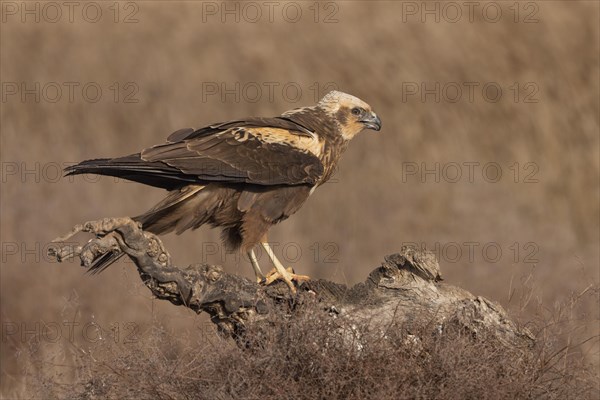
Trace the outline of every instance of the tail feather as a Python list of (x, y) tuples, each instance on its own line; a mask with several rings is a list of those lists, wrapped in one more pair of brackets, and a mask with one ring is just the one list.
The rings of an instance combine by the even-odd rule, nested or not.
[[(196, 185), (189, 185), (179, 189), (171, 191), (169, 195), (146, 213), (132, 218), (134, 220), (141, 223), (142, 229), (155, 234), (162, 234), (175, 230), (178, 234), (187, 229), (197, 227), (206, 221), (194, 218), (194, 213), (190, 211), (189, 207), (196, 207), (202, 200), (197, 198), (196, 201), (187, 202), (204, 188), (204, 186)], [(103, 271), (122, 257), (125, 253), (117, 252), (109, 252), (97, 259), (90, 267), (88, 272), (92, 274), (97, 274)]]
[(89, 268), (87, 272), (93, 275), (98, 274), (102, 272), (111, 265), (118, 260), (126, 253), (116, 252), (113, 251), (105, 254), (93, 262)]
[(188, 229), (197, 227), (207, 221), (198, 214), (197, 209), (202, 203), (204, 198), (196, 195), (206, 187), (201, 185), (189, 185), (179, 189), (171, 191), (168, 196), (147, 212), (134, 218), (134, 220), (141, 222), (143, 229), (156, 234), (164, 234), (173, 231), (179, 234)]

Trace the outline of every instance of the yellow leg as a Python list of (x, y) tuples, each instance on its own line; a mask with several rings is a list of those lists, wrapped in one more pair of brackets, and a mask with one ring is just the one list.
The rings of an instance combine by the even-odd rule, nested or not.
[(310, 280), (310, 277), (303, 275), (299, 275), (295, 274), (291, 268), (289, 270), (285, 268), (277, 258), (271, 248), (267, 242), (261, 242), (262, 245), (266, 252), (268, 256), (271, 260), (276, 270), (270, 273), (266, 278), (265, 284), (268, 285), (273, 282), (279, 279), (283, 280), (289, 287), (293, 294), (296, 290), (292, 280), (300, 281), (305, 280)]
[(258, 261), (253, 249), (252, 249), (247, 253), (255, 273), (257, 283), (259, 283), (266, 279), (260, 268)]

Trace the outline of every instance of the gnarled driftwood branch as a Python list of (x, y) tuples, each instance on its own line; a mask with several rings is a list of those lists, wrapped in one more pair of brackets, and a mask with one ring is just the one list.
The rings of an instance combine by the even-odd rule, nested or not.
[[(482, 333), (492, 334), (502, 343), (527, 347), (533, 338), (527, 331), (518, 329), (508, 318), (501, 306), (482, 297), (476, 296), (460, 288), (441, 282), (438, 262), (430, 252), (404, 246), (399, 253), (387, 256), (381, 266), (373, 270), (365, 281), (350, 288), (328, 281), (318, 280), (301, 283), (296, 294), (292, 294), (286, 284), (278, 282), (265, 287), (242, 277), (226, 273), (220, 266), (197, 264), (182, 268), (172, 265), (171, 257), (157, 236), (142, 230), (138, 224), (129, 218), (107, 218), (77, 226), (65, 237), (57, 239), (50, 253), (58, 260), (78, 256), (84, 266), (90, 266), (94, 260), (110, 252), (123, 252), (134, 261), (143, 281), (156, 297), (190, 308), (196, 312), (207, 312), (222, 333), (240, 339), (247, 324), (264, 322), (274, 310), (285, 309), (288, 314), (293, 313), (294, 305), (309, 299), (318, 302), (324, 318), (343, 318), (358, 326), (383, 331), (392, 324), (410, 330), (413, 325), (427, 321), (433, 332), (442, 332), (450, 325), (463, 329), (474, 335)], [(79, 231), (94, 233), (95, 237), (82, 246), (65, 246), (60, 243)]]

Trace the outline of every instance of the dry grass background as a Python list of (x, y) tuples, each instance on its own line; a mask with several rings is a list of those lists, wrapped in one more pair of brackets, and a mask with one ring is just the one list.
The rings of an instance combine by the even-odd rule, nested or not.
[[(164, 195), (160, 190), (106, 178), (90, 183), (81, 177), (56, 181), (53, 166), (91, 158), (124, 155), (162, 141), (175, 129), (251, 115), (271, 115), (316, 101), (311, 85), (318, 82), (321, 96), (328, 82), (369, 102), (385, 123), (381, 133), (366, 132), (354, 140), (341, 163), (335, 182), (322, 186), (299, 213), (271, 231), (271, 239), (303, 252), (292, 264), (299, 272), (348, 284), (357, 283), (388, 254), (407, 242), (446, 246), (448, 255), (440, 261), (445, 281), (497, 301), (512, 310), (562, 312), (558, 305), (599, 280), (599, 46), (598, 3), (583, 1), (538, 2), (537, 23), (515, 23), (506, 3), (500, 1), (505, 17), (493, 24), (479, 17), (473, 22), (420, 22), (417, 16), (402, 20), (402, 2), (338, 2), (337, 23), (313, 23), (309, 3), (298, 2), (304, 13), (299, 23), (287, 23), (276, 13), (274, 23), (222, 22), (215, 16), (203, 23), (202, 2), (138, 2), (137, 24), (114, 23), (108, 3), (101, 4), (105, 16), (99, 23), (87, 23), (76, 13), (74, 23), (20, 22), (19, 17), (9, 17), (1, 26), (1, 82), (29, 83), (98, 82), (104, 94), (96, 104), (84, 100), (78, 88), (71, 103), (66, 94), (56, 103), (12, 96), (2, 101), (2, 155), (1, 228), (2, 254), (0, 307), (3, 326), (35, 329), (36, 322), (78, 321), (75, 341), (84, 350), (89, 343), (81, 339), (82, 326), (92, 321), (106, 329), (134, 322), (142, 335), (158, 322), (193, 344), (196, 331), (207, 332), (204, 317), (154, 300), (140, 283), (131, 263), (121, 263), (98, 277), (87, 277), (75, 263), (57, 266), (44, 258), (44, 245), (76, 223), (105, 216), (134, 215), (146, 210)], [(402, 101), (403, 83), (459, 82), (498, 82), (504, 93), (498, 103), (485, 102), (476, 89), (474, 101), (421, 101), (417, 95)], [(204, 243), (218, 242), (218, 232), (204, 229), (164, 240), (180, 265), (199, 260), (223, 265), (230, 271), (251, 276), (249, 264), (232, 256), (208, 255)], [(403, 177), (403, 167), (412, 162), (432, 167), (436, 163), (497, 162), (504, 172), (498, 183), (485, 182), (478, 167), (472, 184), (464, 177), (457, 183)], [(22, 353), (40, 333), (11, 335), (2, 330), (2, 394), (32, 396), (22, 375)], [(571, 310), (571, 325), (562, 331), (572, 343), (598, 333), (598, 291), (588, 290)], [(210, 96), (204, 101), (201, 87), (212, 82), (228, 84), (278, 82), (273, 100), (264, 95), (257, 102)], [(509, 86), (534, 82), (539, 88), (537, 103), (514, 102)], [(138, 103), (114, 102), (109, 86), (136, 82)], [(302, 88), (302, 97), (294, 103), (280, 93), (282, 85), (294, 82)], [(494, 263), (482, 256), (482, 246), (494, 242), (503, 250), (501, 259)], [(599, 364), (597, 340), (581, 348), (588, 362)], [(39, 351), (72, 346), (64, 333), (56, 345), (42, 338)], [(533, 267), (536, 287), (526, 295), (511, 294), (511, 288), (529, 287), (527, 277)], [(523, 183), (528, 161), (537, 164), (536, 183)], [(538, 249), (535, 264), (524, 258), (534, 247), (523, 247), (532, 241)], [(24, 167), (47, 173), (47, 180), (23, 173)], [(520, 163), (520, 182), (515, 183), (509, 165)], [(452, 243), (460, 244), (463, 255), (453, 263)], [(473, 260), (468, 256), (467, 242), (478, 243)], [(20, 170), (15, 176), (8, 172), (15, 164)], [(130, 10), (121, 2), (121, 17)], [(55, 364), (74, 362), (67, 356)], [(336, 248), (333, 262), (325, 257)], [(515, 260), (514, 243), (521, 249)]]

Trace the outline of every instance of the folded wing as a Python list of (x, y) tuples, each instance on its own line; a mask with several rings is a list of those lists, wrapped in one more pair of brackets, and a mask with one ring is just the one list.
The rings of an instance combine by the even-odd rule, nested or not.
[(263, 185), (315, 185), (323, 173), (323, 166), (319, 158), (319, 145), (317, 136), (302, 126), (282, 118), (256, 119), (245, 121), (237, 121), (214, 125), (196, 130), (186, 129), (175, 132), (169, 137), (167, 143), (148, 148), (139, 153), (124, 157), (112, 159), (88, 160), (66, 169), (68, 175), (86, 173), (92, 173), (119, 177), (171, 190), (191, 183), (202, 184), (211, 182), (244, 183)]

